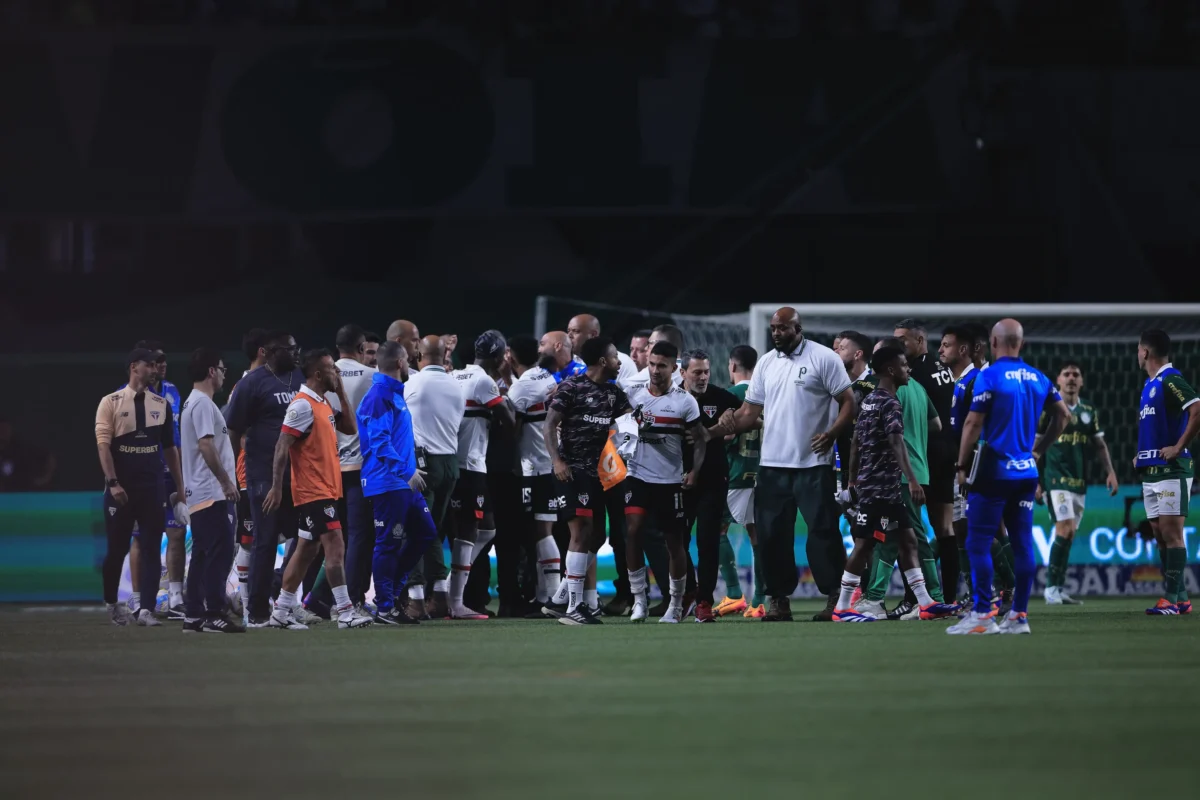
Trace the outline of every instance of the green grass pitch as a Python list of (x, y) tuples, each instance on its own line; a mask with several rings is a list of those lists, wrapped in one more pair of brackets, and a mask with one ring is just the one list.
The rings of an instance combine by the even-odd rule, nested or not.
[[(1031, 637), (948, 637), (945, 623), (765, 624), (736, 618), (709, 625), (636, 625), (608, 619), (602, 628), (571, 628), (549, 621), (436, 622), (410, 628), (339, 631), (326, 624), (308, 632), (252, 631), (245, 635), (183, 635), (174, 622), (157, 629), (114, 629), (101, 614), (0, 612), (0, 769), (8, 797), (219, 798), (223, 797), (568, 798), (882, 798), (1195, 796), (1200, 770), (1190, 751), (1200, 715), (1200, 618), (1146, 618), (1146, 599), (1089, 600), (1082, 608), (1046, 608), (1034, 600)], [(816, 605), (796, 604), (807, 620)]]

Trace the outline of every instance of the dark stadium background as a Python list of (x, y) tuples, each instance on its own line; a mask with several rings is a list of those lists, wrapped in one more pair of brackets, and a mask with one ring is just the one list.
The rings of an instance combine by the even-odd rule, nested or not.
[[(456, 332), (462, 349), (484, 328), (530, 333), (538, 293), (688, 314), (744, 311), (751, 302), (1152, 302), (1196, 299), (1200, 192), (1196, 4), (1091, 2), (782, 2), (687, 4), (656, 2), (489, 3), (485, 2), (112, 3), (5, 1), (0, 7), (0, 358), (17, 385), (5, 392), (2, 411), (59, 457), (54, 489), (91, 489), (99, 481), (90, 429), (96, 398), (124, 380), (121, 357), (138, 338), (159, 338), (172, 356), (170, 379), (182, 385), (185, 353), (204, 343), (223, 348), (237, 368), (239, 336), (251, 326), (287, 326), (304, 346), (330, 345), (335, 328), (350, 320), (381, 332), (397, 317), (414, 319), (424, 333)], [(624, 337), (643, 320), (612, 314), (605, 332)]]

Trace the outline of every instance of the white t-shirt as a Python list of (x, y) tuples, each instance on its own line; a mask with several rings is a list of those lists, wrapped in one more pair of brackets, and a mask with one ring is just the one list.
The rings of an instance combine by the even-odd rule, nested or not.
[[(348, 412), (356, 416), (357, 408), (370, 387), (377, 370), (350, 358), (342, 358), (335, 363), (340, 372), (344, 390), (351, 407)], [(362, 458), (358, 433), (347, 435), (338, 431), (337, 436), (340, 465), (342, 472), (361, 469)], [(344, 412), (335, 392), (326, 392), (326, 399), (337, 414)]]
[(639, 388), (629, 395), (629, 401), (633, 408), (632, 416), (638, 427), (637, 447), (627, 462), (628, 476), (648, 483), (659, 484), (677, 484), (683, 479), (683, 433), (699, 419), (700, 412), (697, 403), (691, 393), (674, 386), (667, 394), (660, 396), (653, 395), (648, 388)]
[[(638, 425), (631, 415), (624, 415), (616, 420), (615, 424), (617, 432), (615, 440), (619, 454), (624, 458), (631, 457), (637, 448), (638, 434)], [(618, 378), (618, 384), (631, 398), (635, 391), (646, 389), (650, 382), (649, 371), (648, 367), (624, 378)], [(683, 384), (682, 372), (677, 369), (672, 376), (673, 385), (677, 388), (681, 388)]]
[(838, 415), (837, 397), (852, 384), (840, 358), (831, 348), (804, 338), (791, 353), (785, 354), (773, 349), (759, 359), (745, 398), (746, 402), (764, 407), (760, 465), (766, 467), (804, 468), (833, 464), (833, 451), (820, 456), (811, 450), (810, 441), (812, 437), (829, 429)]
[(464, 414), (463, 390), (460, 382), (439, 366), (427, 366), (418, 372), (412, 373), (405, 385), (405, 398), (413, 423), (415, 445), (424, 449), (429, 455), (456, 455), (458, 451), (458, 433)]
[[(617, 378), (618, 385), (625, 380), (632, 379), (638, 372), (636, 364), (630, 356), (622, 352), (618, 351), (618, 358), (620, 363), (620, 367)], [(583, 365), (582, 358), (577, 354), (573, 356), (573, 361)]]
[(220, 483), (205, 461), (199, 449), (199, 439), (211, 437), (218, 459), (230, 480), (235, 480), (236, 464), (224, 417), (211, 398), (203, 392), (193, 389), (184, 404), (181, 412), (180, 433), (183, 478), (187, 489), (186, 503), (190, 511), (200, 510), (225, 499)]
[(458, 429), (458, 455), (460, 469), (473, 472), (487, 473), (486, 460), (490, 423), (494, 407), (504, 401), (494, 380), (479, 365), (468, 365), (463, 369), (454, 372), (453, 377), (459, 382), (464, 403), (464, 414)]
[(524, 372), (508, 391), (508, 398), (513, 405), (520, 428), (517, 444), (522, 473), (525, 477), (552, 473), (552, 463), (543, 438), (548, 396), (555, 384), (552, 374), (539, 367), (532, 367)]

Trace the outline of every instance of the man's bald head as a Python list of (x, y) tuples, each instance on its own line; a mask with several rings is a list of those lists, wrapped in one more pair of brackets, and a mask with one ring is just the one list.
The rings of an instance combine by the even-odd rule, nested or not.
[(575, 352), (579, 352), (584, 341), (599, 336), (601, 331), (600, 321), (594, 316), (589, 314), (580, 314), (571, 318), (568, 325), (567, 335), (570, 337), (572, 346)]
[(390, 341), (395, 341), (405, 345), (407, 352), (413, 352), (415, 343), (420, 337), (417, 326), (413, 322), (406, 320), (398, 319), (389, 326), (385, 337)]
[(539, 343), (539, 353), (541, 357), (538, 365), (550, 371), (557, 371), (569, 364), (572, 359), (573, 351), (572, 343), (568, 334), (563, 331), (550, 331), (543, 336)]
[(770, 327), (773, 343), (780, 352), (789, 353), (794, 349), (801, 339), (802, 327), (798, 312), (793, 307), (781, 307), (773, 315), (770, 322)]
[(1009, 355), (1015, 356), (1019, 353), (1023, 343), (1023, 327), (1017, 320), (1010, 318), (1000, 320), (994, 325), (991, 331), (991, 344), (994, 356)]
[(441, 366), (445, 359), (445, 345), (441, 337), (436, 335), (429, 335), (420, 339), (416, 346), (419, 358), (419, 364), (421, 368), (432, 365)]

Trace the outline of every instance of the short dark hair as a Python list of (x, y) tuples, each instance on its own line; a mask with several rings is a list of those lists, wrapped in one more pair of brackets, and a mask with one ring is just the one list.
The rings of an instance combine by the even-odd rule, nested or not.
[(747, 371), (751, 371), (755, 368), (758, 358), (758, 353), (754, 348), (748, 345), (742, 344), (734, 347), (730, 353), (730, 359)]
[(383, 342), (384, 340), (379, 334), (372, 331), (364, 331), (364, 342), (378, 344)]
[(258, 352), (264, 343), (264, 338), (267, 332), (264, 328), (253, 328), (242, 337), (242, 351), (251, 363), (258, 357)]
[(293, 338), (291, 333), (281, 329), (274, 329), (266, 332), (261, 339), (261, 345), (268, 350), (271, 346), (284, 344), (288, 338)]
[(913, 318), (905, 318), (894, 324), (894, 329), (899, 329), (914, 330), (923, 333), (926, 331), (926, 322)]
[(153, 351), (164, 351), (164, 348), (161, 342), (157, 340), (148, 340), (144, 339), (138, 341), (135, 345), (135, 349), (145, 349)]
[(873, 354), (870, 365), (873, 372), (877, 374), (881, 374), (898, 359), (906, 354), (902, 348), (893, 346), (884, 346)]
[(1079, 371), (1081, 376), (1083, 375), (1084, 371), (1082, 365), (1077, 361), (1073, 359), (1065, 359), (1060, 365), (1057, 374), (1060, 374), (1069, 367), (1074, 367)]
[(686, 367), (692, 360), (706, 360), (711, 362), (711, 357), (705, 350), (698, 348), (694, 348), (694, 349), (684, 352), (681, 360)]
[(380, 343), (376, 356), (378, 369), (382, 372), (388, 373), (396, 371), (399, 367), (401, 362), (407, 362), (407, 354), (403, 345), (399, 342), (389, 340)]
[(598, 336), (586, 340), (581, 347), (579, 355), (587, 367), (597, 366), (605, 355), (609, 347), (613, 345), (611, 338), (604, 336)]
[(684, 350), (684, 338), (683, 331), (678, 327), (672, 324), (662, 324), (655, 327), (652, 332), (661, 334), (676, 347), (677, 352)]
[(1164, 331), (1160, 329), (1151, 329), (1143, 332), (1140, 337), (1139, 344), (1146, 347), (1155, 358), (1165, 358), (1169, 357), (1171, 350), (1171, 340), (1168, 334)]
[(300, 367), (306, 379), (310, 377), (316, 370), (325, 357), (333, 358), (329, 350), (322, 348), (315, 348), (304, 352), (301, 358)]
[[(880, 349), (893, 348), (904, 350), (903, 344), (899, 338), (894, 336), (886, 336), (880, 338), (877, 343), (881, 345)], [(874, 360), (873, 358), (872, 358), (872, 365)]]
[(342, 326), (337, 332), (335, 339), (335, 344), (339, 352), (356, 352), (360, 350), (362, 345), (365, 340), (365, 333), (361, 326), (351, 323)]
[(507, 344), (518, 364), (527, 368), (537, 364), (539, 357), (539, 343), (530, 335), (516, 335), (509, 338)]
[(858, 349), (862, 350), (865, 359), (869, 357), (872, 347), (872, 343), (869, 337), (857, 331), (850, 330), (839, 334), (839, 338), (851, 340)]
[(215, 348), (201, 347), (192, 352), (188, 367), (188, 374), (193, 383), (198, 383), (207, 379), (210, 369), (218, 367), (222, 359), (220, 354)]
[(678, 358), (680, 350), (674, 344), (669, 341), (659, 341), (653, 347), (650, 352), (651, 355), (656, 355), (673, 359)]
[(648, 339), (652, 332), (651, 330), (647, 329), (639, 329), (632, 333), (631, 339), (636, 338), (643, 338)]
[(970, 333), (972, 341), (972, 348), (988, 345), (990, 338), (990, 329), (985, 324), (978, 322), (965, 323), (964, 328)]
[(975, 341), (975, 334), (967, 324), (952, 324), (945, 327), (943, 331), (943, 337), (948, 336), (953, 336), (959, 344), (963, 344), (967, 345), (969, 349), (973, 349)]

